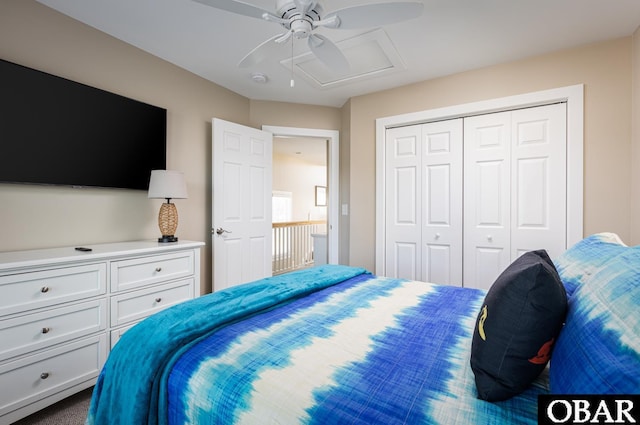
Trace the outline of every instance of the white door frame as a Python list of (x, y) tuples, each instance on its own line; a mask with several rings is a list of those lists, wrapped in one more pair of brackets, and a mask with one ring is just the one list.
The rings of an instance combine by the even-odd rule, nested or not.
[(330, 130), (303, 128), (263, 125), (262, 130), (272, 133), (274, 137), (284, 136), (291, 137), (302, 137), (321, 138), (328, 141), (329, 148), (328, 171), (328, 199), (327, 222), (327, 245), (328, 249), (327, 258), (329, 264), (338, 264), (339, 260), (339, 155), (339, 132), (335, 130)]
[(375, 274), (385, 275), (385, 209), (385, 156), (386, 132), (388, 128), (488, 113), (567, 101), (567, 246), (571, 246), (583, 238), (583, 192), (584, 86), (580, 84), (571, 86), (488, 100), (410, 113), (376, 119), (376, 251)]

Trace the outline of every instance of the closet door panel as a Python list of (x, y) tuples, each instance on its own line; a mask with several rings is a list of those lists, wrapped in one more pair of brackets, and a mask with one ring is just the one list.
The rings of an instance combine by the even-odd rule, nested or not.
[(388, 201), (385, 207), (385, 269), (387, 275), (441, 283), (488, 289), (503, 270), (514, 260), (525, 252), (545, 248), (553, 259), (566, 249), (567, 205), (566, 152), (566, 104), (562, 103), (391, 129), (387, 130), (385, 153), (385, 197)]
[(413, 279), (421, 279), (421, 237), (420, 233), (421, 205), (421, 193), (419, 189), (421, 182), (421, 171), (420, 156), (421, 145), (420, 141), (421, 125), (416, 125), (391, 129), (387, 131), (385, 175), (386, 179), (385, 189), (387, 202), (385, 206), (386, 223), (385, 266), (386, 274), (391, 277)]
[(423, 245), (422, 280), (441, 284), (462, 285), (462, 131), (462, 119), (423, 124), (422, 128), (422, 164), (423, 168), (422, 199), (422, 241)]
[(475, 162), (473, 171), (476, 188), (469, 194), (469, 198), (473, 197), (474, 211), (474, 228), (481, 229), (498, 228), (503, 229), (508, 228), (508, 216), (505, 212), (505, 199), (504, 195), (508, 190), (508, 181), (505, 181), (505, 176), (508, 172), (508, 162), (503, 159), (495, 160), (479, 161)]
[(545, 249), (552, 258), (561, 254), (566, 248), (566, 104), (557, 104), (513, 111), (512, 184), (513, 205), (512, 210), (512, 259), (530, 250)]
[(392, 267), (389, 276), (399, 278), (413, 280), (419, 280), (418, 271), (419, 273), (418, 261), (419, 255), (416, 253), (420, 246), (416, 243), (408, 242), (395, 242), (392, 247)]
[(511, 122), (511, 111), (466, 118), (464, 122), (464, 229), (463, 273), (464, 286), (470, 287), (489, 288), (497, 277), (510, 263), (510, 229), (511, 225), (510, 204), (510, 186), (511, 162), (510, 158)]
[(464, 286), (485, 289), (489, 289), (498, 276), (506, 266), (504, 266), (505, 256), (508, 255), (508, 249), (501, 247), (494, 247), (478, 246), (474, 253), (474, 257), (470, 260), (474, 262), (471, 268), (470, 273), (466, 275), (472, 280), (473, 284), (465, 280)]
[[(550, 216), (549, 193), (549, 163), (548, 158), (525, 158), (517, 160), (514, 168), (516, 172), (515, 196), (516, 202), (513, 221), (517, 229), (544, 229), (549, 227)], [(519, 196), (526, 193), (527, 196)]]

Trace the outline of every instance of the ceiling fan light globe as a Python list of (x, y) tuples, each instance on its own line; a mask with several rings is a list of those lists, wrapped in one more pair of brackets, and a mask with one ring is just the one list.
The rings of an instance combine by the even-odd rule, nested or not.
[(299, 19), (291, 22), (291, 31), (293, 32), (293, 36), (297, 39), (304, 39), (308, 37), (312, 31), (312, 26), (310, 22), (304, 19)]

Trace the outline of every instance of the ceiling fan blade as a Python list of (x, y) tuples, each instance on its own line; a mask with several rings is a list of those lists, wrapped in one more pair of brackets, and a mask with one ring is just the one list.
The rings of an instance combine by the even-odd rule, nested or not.
[(200, 3), (218, 9), (238, 14), (263, 20), (269, 18), (273, 18), (280, 19), (273, 14), (273, 13), (250, 4), (234, 0), (192, 0)]
[(253, 66), (265, 60), (270, 57), (273, 57), (277, 50), (279, 45), (276, 41), (277, 39), (283, 37), (282, 33), (270, 38), (259, 45), (250, 52), (238, 63), (238, 67), (243, 68)]
[[(322, 20), (317, 25), (333, 28), (346, 29), (355, 29), (375, 27), (391, 24), (418, 17), (422, 13), (424, 6), (422, 2), (415, 1), (413, 2), (394, 2), (360, 5), (346, 8), (332, 12), (324, 16)], [(322, 21), (328, 21), (327, 24), (323, 25)]]
[(345, 74), (349, 72), (350, 66), (345, 56), (336, 45), (324, 36), (317, 34), (313, 34), (308, 37), (308, 45), (313, 54), (330, 69), (340, 74)]

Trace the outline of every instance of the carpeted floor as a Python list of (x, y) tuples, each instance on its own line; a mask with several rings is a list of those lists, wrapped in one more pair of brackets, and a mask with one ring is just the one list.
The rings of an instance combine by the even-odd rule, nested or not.
[(14, 425), (83, 425), (85, 422), (93, 389), (91, 387), (29, 416), (13, 424)]

